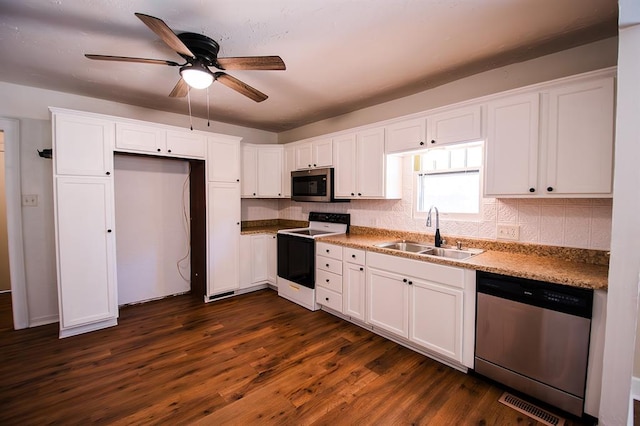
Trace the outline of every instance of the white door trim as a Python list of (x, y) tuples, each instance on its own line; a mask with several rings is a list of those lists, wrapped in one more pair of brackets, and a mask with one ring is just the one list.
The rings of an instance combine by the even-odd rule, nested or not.
[(4, 130), (5, 150), (5, 189), (6, 195), (7, 217), (8, 246), (14, 329), (21, 329), (29, 327), (29, 321), (26, 286), (26, 279), (24, 257), (21, 200), (20, 144), (19, 120), (0, 117), (0, 129)]

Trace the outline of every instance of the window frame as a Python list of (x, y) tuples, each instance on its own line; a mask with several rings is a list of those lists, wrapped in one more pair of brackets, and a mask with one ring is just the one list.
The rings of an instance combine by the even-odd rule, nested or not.
[[(478, 170), (479, 176), (478, 199), (479, 197), (478, 213), (449, 213), (445, 211), (439, 211), (440, 219), (455, 220), (470, 222), (481, 222), (483, 215), (483, 198), (484, 179), (485, 149), (486, 143), (483, 139), (478, 141), (450, 144), (433, 149), (452, 148), (467, 145), (471, 146), (477, 143), (481, 148), (481, 154), (482, 164), (478, 167), (451, 168), (443, 170), (425, 171), (421, 161), (420, 170), (415, 170), (415, 160), (412, 161), (412, 180), (413, 184), (412, 193), (412, 213), (414, 219), (419, 219), (426, 220), (429, 211), (419, 211), (419, 198), (420, 180), (422, 175), (427, 174), (433, 175), (438, 174), (455, 173), (464, 172), (472, 170)], [(412, 153), (412, 157), (425, 155), (430, 148)]]

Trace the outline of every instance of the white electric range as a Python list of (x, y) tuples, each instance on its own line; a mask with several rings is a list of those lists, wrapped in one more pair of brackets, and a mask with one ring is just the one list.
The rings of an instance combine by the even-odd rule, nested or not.
[(336, 235), (348, 233), (350, 221), (350, 214), (310, 212), (309, 217), (309, 226), (305, 228), (286, 229), (278, 231), (277, 250), (278, 265), (277, 282), (279, 295), (311, 310), (318, 310), (315, 298), (315, 238), (323, 236)]

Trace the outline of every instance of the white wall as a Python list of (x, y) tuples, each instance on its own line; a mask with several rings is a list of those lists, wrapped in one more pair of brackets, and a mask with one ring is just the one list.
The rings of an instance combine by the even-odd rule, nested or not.
[(7, 224), (7, 215), (5, 189), (5, 163), (4, 140), (4, 132), (0, 131), (0, 291), (9, 290), (11, 289), (10, 282), (8, 247)]
[[(119, 305), (149, 300), (190, 291), (190, 283), (182, 278), (190, 279), (190, 266), (188, 230), (189, 206), (189, 166), (188, 161), (145, 157), (116, 155), (114, 161), (114, 178), (115, 194), (118, 301)], [(178, 270), (178, 262), (186, 256), (180, 264), (180, 274)]]
[[(27, 309), (28, 313), (28, 326), (34, 326), (57, 321), (58, 310), (56, 279), (53, 211), (53, 198), (52, 161), (39, 158), (35, 149), (52, 148), (50, 115), (47, 107), (51, 106), (105, 114), (185, 127), (188, 127), (188, 116), (146, 109), (118, 103), (36, 88), (0, 82), (0, 98), (10, 101), (0, 103), (0, 117), (13, 118), (18, 119), (20, 124), (20, 143), (21, 193), (38, 195), (38, 207), (23, 207), (22, 211)], [(212, 122), (210, 128), (206, 128), (206, 120), (194, 119), (194, 129), (215, 132), (243, 137), (244, 141), (254, 143), (277, 143), (276, 134), (269, 132), (216, 122)]]
[(279, 143), (286, 143), (324, 134), (335, 132), (436, 108), (495, 93), (585, 72), (615, 66), (617, 59), (617, 37), (615, 37), (527, 61), (498, 68), (461, 79), (412, 95), (297, 128), (286, 132), (281, 132), (278, 136)]
[[(619, 30), (619, 49), (615, 164), (612, 238), (609, 277), (607, 317), (602, 394), (599, 416), (602, 426), (632, 424), (633, 418), (628, 416), (637, 319), (640, 263), (640, 170), (637, 163), (640, 156), (640, 47), (640, 9), (638, 1), (621, 1), (620, 21), (630, 25)], [(636, 12), (629, 13), (630, 8)]]

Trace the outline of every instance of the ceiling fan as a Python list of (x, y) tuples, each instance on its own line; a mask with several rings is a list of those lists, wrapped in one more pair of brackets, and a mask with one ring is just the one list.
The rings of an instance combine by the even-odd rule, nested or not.
[(215, 80), (257, 102), (261, 102), (269, 97), (265, 94), (232, 76), (222, 71), (212, 72), (209, 67), (214, 67), (220, 70), (285, 70), (286, 66), (279, 56), (238, 57), (218, 58), (219, 43), (204, 35), (187, 32), (179, 34), (174, 33), (166, 23), (158, 18), (140, 13), (134, 13), (138, 18), (160, 37), (162, 41), (184, 58), (186, 62), (182, 64), (173, 61), (130, 57), (84, 54), (88, 59), (99, 60), (144, 63), (180, 67), (180, 79), (169, 95), (171, 97), (183, 97), (188, 95), (189, 87), (200, 89), (209, 87)]

